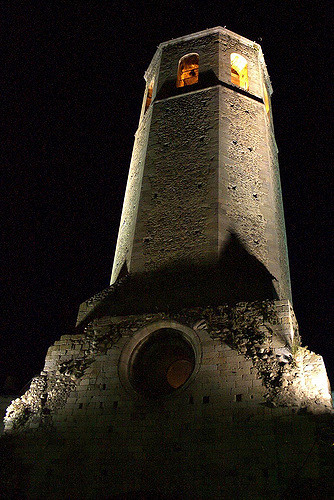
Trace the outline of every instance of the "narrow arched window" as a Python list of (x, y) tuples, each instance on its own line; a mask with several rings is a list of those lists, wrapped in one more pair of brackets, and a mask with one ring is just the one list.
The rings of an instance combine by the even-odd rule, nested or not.
[(266, 86), (264, 85), (263, 84), (264, 97), (264, 101), (265, 107), (267, 114), (269, 114), (270, 108), (269, 102), (269, 98)]
[(145, 107), (145, 114), (152, 101), (153, 88), (154, 84), (154, 80), (153, 78), (148, 88), (147, 93)]
[(248, 68), (246, 59), (241, 55), (236, 53), (232, 53), (230, 57), (231, 59), (231, 80), (232, 84), (236, 85), (241, 88), (245, 90), (249, 90), (248, 72)]
[(198, 83), (199, 67), (199, 55), (196, 53), (192, 53), (184, 56), (180, 59), (178, 67), (177, 80), (176, 87), (182, 87)]

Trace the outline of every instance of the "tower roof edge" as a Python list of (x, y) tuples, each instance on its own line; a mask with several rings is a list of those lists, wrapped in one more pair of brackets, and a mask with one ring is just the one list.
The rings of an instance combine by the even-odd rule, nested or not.
[(162, 42), (158, 45), (155, 53), (149, 66), (144, 75), (145, 80), (149, 79), (152, 67), (154, 67), (160, 55), (163, 48), (169, 45), (178, 43), (186, 41), (193, 39), (200, 38), (204, 36), (216, 33), (223, 33), (235, 38), (244, 43), (250, 46), (256, 46), (257, 50), (262, 53), (261, 47), (258, 43), (240, 35), (221, 26), (215, 26), (217, 27), (210, 28), (183, 36), (166, 41)]
[(217, 27), (207, 29), (170, 40), (163, 42), (158, 45), (158, 49), (163, 47), (174, 43), (178, 43), (182, 41), (186, 41), (190, 39), (197, 38), (210, 34), (223, 32), (239, 39), (246, 43), (251, 44), (255, 44), (260, 47), (260, 45), (255, 42), (232, 31), (231, 31), (224, 27), (220, 26), (215, 26)]

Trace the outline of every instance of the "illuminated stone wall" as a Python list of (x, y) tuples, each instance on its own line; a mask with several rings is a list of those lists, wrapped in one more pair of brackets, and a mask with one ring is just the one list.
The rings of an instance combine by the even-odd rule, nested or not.
[[(265, 268), (270, 276), (278, 298), (291, 298), (284, 220), (276, 150), (271, 113), (267, 114), (264, 102), (264, 85), (270, 95), (271, 87), (260, 46), (242, 37), (220, 28), (161, 44), (146, 75), (148, 86), (154, 77), (153, 100), (145, 115), (146, 93), (138, 133), (142, 138), (144, 128), (147, 147), (140, 146), (142, 177), (138, 180), (130, 173), (131, 182), (127, 189), (112, 277), (114, 283), (125, 260), (130, 274), (156, 270), (189, 263), (217, 263), (222, 257), (232, 234), (237, 237), (247, 253), (255, 257)], [(199, 54), (199, 84), (177, 89), (176, 84), (178, 62), (183, 55), (194, 52)], [(249, 90), (244, 91), (231, 84), (230, 54), (236, 51), (247, 60)], [(134, 158), (137, 154), (138, 146), (135, 142)]]
[[(189, 309), (173, 314), (160, 313), (114, 318), (106, 317), (93, 321), (82, 335), (64, 336), (49, 349), (42, 374), (35, 378), (26, 394), (12, 404), (7, 411), (6, 430), (20, 449), (19, 453), (22, 476), (31, 478), (23, 484), (31, 498), (51, 491), (55, 498), (76, 493), (81, 498), (143, 492), (162, 495), (179, 494), (187, 498), (195, 491), (213, 498), (219, 494), (246, 494), (250, 487), (255, 495), (265, 495), (272, 499), (277, 492), (283, 493), (292, 480), (295, 469), (300, 467), (308, 453), (312, 454), (310, 462), (301, 470), (299, 480), (317, 482), (321, 476), (318, 465), (320, 444), (314, 440), (318, 424), (315, 415), (324, 423), (332, 410), (325, 368), (321, 357), (299, 347), (294, 354), (286, 347), (285, 338), (295, 330), (296, 324), (290, 304), (286, 300), (275, 303), (238, 304), (234, 307), (200, 308)], [(194, 352), (195, 362), (192, 374), (185, 384), (168, 396), (151, 399), (137, 393), (129, 377), (132, 356), (154, 332), (166, 328), (179, 332), (189, 343)]]
[(146, 158), (144, 178), (137, 221), (131, 264), (131, 272), (150, 271), (187, 260), (195, 263), (211, 261), (217, 258), (218, 241), (217, 226), (217, 199), (218, 195), (217, 176), (218, 154), (218, 121), (212, 127), (212, 116), (216, 115), (218, 110), (218, 88), (180, 96), (176, 99), (164, 100), (155, 104)]
[[(145, 76), (147, 84), (132, 157), (112, 276), (112, 285), (81, 305), (77, 320), (80, 334), (62, 336), (48, 351), (43, 372), (32, 380), (29, 390), (8, 407), (5, 419), (6, 437), (0, 442), (0, 457), (9, 457), (3, 461), (3, 498), (152, 498), (156, 499), (231, 498), (307, 498), (312, 488), (320, 498), (329, 498), (334, 488), (330, 480), (334, 461), (332, 397), (322, 357), (301, 346), (297, 323), (292, 309), (282, 201), (276, 149), (271, 116), (264, 103), (264, 84), (270, 96), (271, 88), (260, 46), (221, 27), (161, 44)], [(199, 84), (175, 88), (179, 58), (192, 52), (199, 53)], [(231, 53), (238, 53), (247, 60), (249, 92), (231, 85)]]
[[(130, 268), (130, 259), (132, 250), (133, 238), (137, 217), (138, 205), (140, 196), (143, 172), (151, 114), (152, 110), (149, 109), (136, 134), (129, 172), (120, 225), (119, 235), (118, 236), (113, 268), (113, 276), (118, 276), (122, 269), (127, 273)], [(112, 278), (112, 283), (116, 280)]]
[(274, 278), (273, 283), (279, 297), (289, 298), (291, 293), (285, 236), (285, 229), (276, 150), (276, 146), (269, 135), (270, 123), (265, 113), (263, 104), (239, 94), (230, 89), (222, 88), (220, 92), (220, 147), (222, 167), (219, 172), (219, 219), (220, 248), (223, 249), (231, 231), (237, 234), (247, 251), (262, 263)]

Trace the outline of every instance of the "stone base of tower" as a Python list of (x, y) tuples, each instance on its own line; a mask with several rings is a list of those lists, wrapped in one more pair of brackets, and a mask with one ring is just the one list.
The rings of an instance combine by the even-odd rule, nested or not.
[(7, 434), (1, 444), (8, 452), (8, 461), (4, 463), (5, 496), (31, 498), (197, 498), (286, 498), (312, 498), (312, 493), (328, 498), (334, 491), (330, 470), (333, 465), (333, 418), (329, 386), (322, 358), (300, 346), (292, 309), (288, 301), (239, 303), (235, 307), (195, 308), (171, 314), (161, 313), (122, 317), (103, 317), (92, 321), (83, 334), (63, 337), (49, 349), (43, 373), (34, 379), (29, 390), (8, 408), (5, 423)]

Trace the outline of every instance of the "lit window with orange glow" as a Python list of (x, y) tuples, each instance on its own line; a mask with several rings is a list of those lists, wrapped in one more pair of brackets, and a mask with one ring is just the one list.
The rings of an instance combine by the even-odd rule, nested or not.
[(266, 113), (269, 114), (270, 107), (269, 102), (269, 98), (266, 86), (264, 84), (263, 86), (264, 98), (265, 110), (266, 108)]
[(152, 101), (153, 88), (154, 84), (154, 80), (152, 80), (148, 88), (147, 93), (145, 107), (145, 114)]
[(178, 67), (177, 79), (176, 86), (181, 87), (192, 85), (198, 83), (199, 69), (199, 55), (196, 53), (192, 53), (184, 56), (180, 59)]
[(245, 90), (249, 90), (248, 71), (248, 67), (246, 59), (241, 55), (236, 53), (232, 53), (230, 57), (231, 63), (231, 83)]

